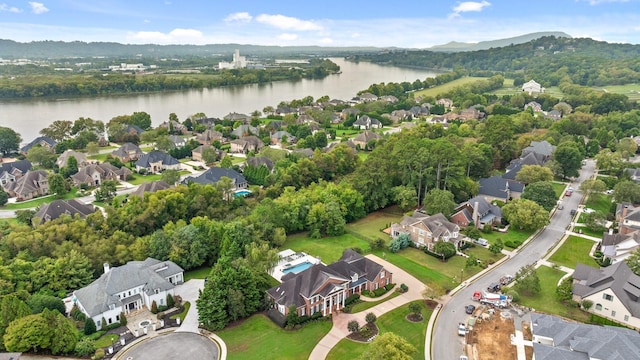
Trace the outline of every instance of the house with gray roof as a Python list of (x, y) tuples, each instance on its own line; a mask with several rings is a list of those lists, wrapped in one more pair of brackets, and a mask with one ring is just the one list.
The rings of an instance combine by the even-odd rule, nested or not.
[(628, 234), (640, 230), (640, 207), (636, 207), (629, 203), (621, 203), (616, 206), (615, 218), (618, 225), (618, 229), (619, 233), (624, 234)]
[(176, 135), (169, 135), (168, 137), (171, 144), (172, 148), (180, 148), (185, 146), (186, 145), (186, 141), (183, 137)]
[[(96, 280), (87, 286), (73, 292), (72, 301), (86, 316), (92, 318), (96, 324), (97, 330), (119, 321), (121, 313), (127, 314), (133, 311), (144, 308), (150, 309), (154, 301), (159, 306), (166, 305), (166, 298), (168, 294), (174, 295), (174, 289), (176, 285), (181, 284), (184, 280), (183, 274), (184, 270), (172, 261), (161, 261), (150, 257), (143, 261), (131, 261), (121, 266), (111, 268), (108, 263), (104, 263), (104, 273)], [(106, 323), (102, 323), (103, 318)]]
[(365, 290), (373, 291), (392, 282), (392, 273), (379, 264), (347, 248), (338, 261), (327, 266), (321, 263), (315, 264), (298, 273), (290, 272), (282, 277), (282, 283), (268, 290), (267, 295), (273, 302), (277, 311), (283, 316), (287, 315), (290, 307), (295, 305), (298, 316), (310, 316), (317, 312), (321, 312), (323, 316), (329, 315), (344, 308), (346, 298), (353, 294), (360, 293)]
[(552, 157), (554, 150), (555, 152), (556, 147), (545, 140), (541, 141), (532, 141), (529, 146), (522, 150), (522, 157), (523, 157), (530, 153), (533, 153), (540, 156), (544, 162), (548, 160)]
[(271, 173), (274, 169), (274, 162), (269, 158), (265, 156), (254, 156), (256, 157), (251, 157), (247, 158), (246, 162), (246, 166), (251, 166), (257, 168), (258, 168), (262, 166), (266, 167)]
[(351, 141), (356, 148), (363, 150), (369, 150), (369, 142), (373, 140), (377, 141), (383, 138), (378, 134), (370, 130), (366, 130), (361, 133), (355, 136)]
[(26, 155), (26, 154), (32, 147), (37, 146), (41, 146), (46, 148), (53, 152), (57, 142), (51, 138), (46, 136), (40, 136), (21, 148), (20, 151), (21, 153)]
[(75, 185), (78, 186), (85, 184), (92, 187), (101, 185), (105, 180), (122, 181), (126, 181), (129, 176), (133, 174), (131, 170), (125, 166), (118, 168), (109, 163), (105, 162), (106, 163), (93, 164), (80, 168), (78, 172), (70, 177)]
[(358, 116), (357, 120), (353, 123), (353, 127), (357, 129), (364, 130), (377, 129), (382, 128), (382, 123), (378, 120), (374, 118), (372, 118), (366, 115), (361, 115), (363, 116)]
[(555, 316), (536, 313), (531, 313), (531, 327), (533, 338), (533, 355), (536, 360), (591, 360), (595, 359), (608, 360), (640, 359), (640, 334), (635, 331), (619, 327), (594, 325), (571, 322)]
[(8, 183), (13, 182), (25, 175), (27, 171), (31, 170), (32, 166), (31, 162), (27, 160), (20, 160), (18, 161), (10, 162), (6, 162), (0, 163), (0, 186), (3, 186)]
[(628, 233), (613, 233), (613, 229), (609, 229), (609, 232), (604, 233), (601, 243), (601, 251), (604, 257), (610, 259), (612, 265), (613, 264), (623, 261), (640, 248), (640, 231), (636, 230)]
[(246, 154), (250, 152), (257, 152), (264, 147), (264, 143), (258, 137), (254, 136), (244, 136), (244, 137), (237, 139), (231, 141), (230, 148), (230, 153), (241, 153)]
[(150, 173), (158, 173), (168, 169), (176, 170), (180, 170), (180, 162), (167, 153), (160, 151), (156, 150), (142, 156), (137, 160), (135, 164), (137, 173), (138, 172), (143, 169)]
[[(34, 224), (41, 223), (59, 218), (63, 215), (68, 215), (73, 217), (77, 214), (80, 218), (84, 218), (97, 210), (97, 208), (90, 204), (85, 204), (75, 199), (71, 199), (69, 200), (54, 200), (54, 202), (42, 204), (34, 215)], [(35, 221), (36, 218), (40, 220)]]
[(113, 157), (117, 158), (124, 163), (137, 160), (138, 158), (144, 155), (144, 153), (138, 145), (128, 142), (127, 142), (111, 153)]
[(205, 145), (210, 145), (214, 142), (217, 141), (223, 144), (226, 140), (221, 132), (211, 129), (206, 129), (202, 134), (198, 134), (196, 135), (196, 139), (200, 144)]
[(532, 111), (535, 112), (542, 112), (542, 105), (539, 103), (535, 101), (532, 101), (524, 105), (524, 110), (529, 109), (527, 108), (532, 108)]
[(136, 196), (143, 198), (145, 193), (151, 193), (171, 188), (171, 186), (164, 181), (158, 180), (159, 181), (146, 182), (140, 185), (135, 191), (130, 194)]
[(29, 200), (39, 196), (45, 195), (49, 193), (48, 176), (49, 174), (43, 170), (29, 170), (21, 177), (12, 182), (9, 182), (3, 185), (4, 190), (8, 193), (10, 197), (16, 197), (18, 201)]
[(203, 161), (204, 163), (203, 155), (204, 151), (208, 149), (212, 149), (215, 151), (216, 155), (216, 160), (219, 160), (223, 158), (226, 154), (223, 150), (215, 148), (214, 146), (210, 145), (201, 145), (196, 148), (192, 150), (192, 157), (191, 155), (192, 160), (197, 161)]
[(395, 223), (391, 225), (391, 235), (394, 239), (403, 233), (409, 235), (416, 247), (420, 248), (427, 247), (430, 251), (436, 242), (440, 241), (451, 242), (458, 248), (462, 240), (464, 240), (464, 236), (460, 234), (460, 226), (448, 220), (443, 214), (427, 215), (419, 211), (415, 211), (411, 216), (404, 215), (400, 223)]
[(277, 131), (270, 135), (270, 139), (272, 144), (274, 145), (278, 145), (282, 146), (285, 139), (287, 143), (291, 144), (296, 142), (296, 137), (289, 133), (289, 132), (282, 130), (278, 131)]
[(184, 184), (188, 184), (191, 182), (197, 183), (205, 185), (211, 184), (214, 185), (218, 183), (222, 178), (222, 177), (226, 177), (232, 180), (233, 187), (231, 190), (235, 191), (236, 190), (243, 189), (247, 188), (248, 184), (246, 180), (243, 175), (232, 169), (217, 167), (211, 167), (205, 171), (201, 174), (195, 177), (190, 176), (186, 178), (181, 182)]
[(240, 138), (252, 135), (257, 135), (259, 134), (259, 130), (257, 128), (250, 125), (240, 125), (230, 133), (233, 135), (237, 138)]
[(525, 184), (514, 180), (502, 178), (504, 177), (497, 175), (487, 178), (483, 178), (479, 179), (479, 190), (478, 195), (484, 196), (486, 200), (490, 202), (497, 200), (507, 202), (511, 199), (518, 199), (524, 190)]
[(577, 264), (573, 277), (573, 300), (580, 302), (587, 300), (592, 301), (593, 305), (588, 311), (597, 315), (635, 329), (640, 329), (640, 276), (634, 274), (625, 262), (623, 261), (600, 269), (582, 264)]
[(626, 168), (625, 167), (624, 172), (630, 176), (630, 180), (631, 180), (637, 183), (640, 183), (640, 168)]
[(67, 165), (67, 162), (70, 157), (74, 157), (76, 159), (78, 167), (86, 166), (90, 163), (88, 159), (86, 154), (74, 151), (74, 150), (69, 149), (60, 154), (56, 161), (56, 165), (61, 168)]
[(251, 116), (244, 114), (234, 112), (230, 112), (230, 113), (224, 116), (223, 118), (224, 120), (228, 120), (232, 122), (240, 121), (241, 122), (247, 124), (252, 121), (251, 120)]
[(477, 196), (465, 202), (463, 202), (457, 206), (451, 218), (451, 222), (455, 223), (461, 227), (466, 227), (471, 224), (475, 224), (476, 228), (482, 229), (486, 225), (491, 227), (500, 225), (502, 218), (502, 212), (501, 208), (491, 203), (481, 196)]

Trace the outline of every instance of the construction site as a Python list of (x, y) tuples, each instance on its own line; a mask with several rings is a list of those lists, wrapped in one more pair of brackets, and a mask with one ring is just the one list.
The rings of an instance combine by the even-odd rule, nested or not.
[(489, 305), (480, 305), (467, 319), (465, 341), (465, 354), (471, 360), (533, 360), (533, 349), (531, 344), (532, 336), (530, 322), (526, 320), (528, 316), (524, 311), (517, 309), (498, 309)]

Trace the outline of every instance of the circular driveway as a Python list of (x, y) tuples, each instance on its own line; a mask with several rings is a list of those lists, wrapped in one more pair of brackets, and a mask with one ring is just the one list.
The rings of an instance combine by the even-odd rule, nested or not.
[(183, 332), (176, 332), (158, 336), (141, 342), (118, 356), (118, 360), (148, 360), (183, 359), (202, 359), (211, 360), (218, 359), (218, 348), (216, 344), (208, 338), (198, 334)]

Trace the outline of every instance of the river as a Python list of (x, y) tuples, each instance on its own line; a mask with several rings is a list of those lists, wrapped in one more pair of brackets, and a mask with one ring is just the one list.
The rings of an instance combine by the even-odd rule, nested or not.
[(20, 133), (25, 143), (37, 137), (41, 129), (46, 127), (56, 120), (75, 120), (80, 117), (86, 117), (107, 122), (113, 117), (143, 111), (150, 114), (154, 127), (168, 119), (170, 113), (176, 113), (180, 121), (195, 113), (202, 112), (211, 117), (222, 117), (230, 112), (236, 112), (249, 114), (255, 110), (261, 111), (266, 106), (276, 107), (279, 102), (311, 96), (315, 98), (327, 95), (332, 99), (348, 100), (374, 83), (412, 81), (437, 76), (435, 72), (424, 70), (377, 65), (365, 62), (353, 63), (340, 58), (331, 58), (341, 67), (342, 74), (330, 75), (323, 79), (278, 82), (207, 89), (182, 91), (65, 99), (39, 99), (8, 101), (0, 101), (0, 126), (9, 127)]

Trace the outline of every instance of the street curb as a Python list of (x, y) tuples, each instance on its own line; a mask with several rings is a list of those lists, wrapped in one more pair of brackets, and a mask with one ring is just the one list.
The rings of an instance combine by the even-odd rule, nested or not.
[(425, 349), (424, 354), (425, 356), (425, 360), (431, 360), (432, 356), (432, 348), (431, 346), (433, 334), (433, 326), (437, 318), (440, 314), (440, 312), (443, 306), (442, 304), (438, 304), (434, 310), (432, 314), (428, 323), (426, 332), (425, 341)]

